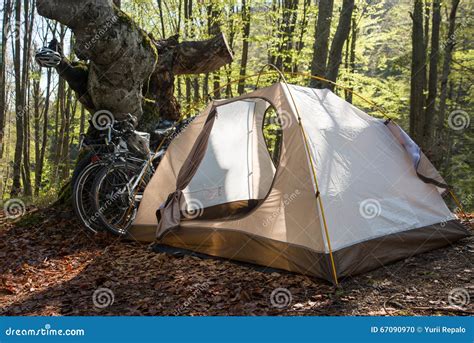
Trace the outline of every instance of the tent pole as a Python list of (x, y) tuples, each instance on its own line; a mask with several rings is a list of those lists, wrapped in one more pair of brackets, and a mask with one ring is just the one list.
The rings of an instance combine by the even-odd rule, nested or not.
[(463, 219), (467, 220), (467, 216), (463, 208), (462, 204), (455, 195), (453, 191), (450, 189), (449, 188), (449, 192), (451, 196), (456, 204), (459, 210), (462, 215)]
[(313, 176), (313, 178), (316, 188), (316, 194), (318, 194), (317, 198), (320, 209), (324, 227), (326, 239), (327, 239), (329, 253), (330, 255), (331, 264), (334, 280), (337, 287), (338, 281), (334, 258), (331, 245), (329, 233), (323, 205), (322, 203), (321, 194), (319, 190), (319, 186), (317, 180), (315, 167), (310, 152), (309, 145), (307, 139), (306, 133), (302, 124), (301, 119), (298, 113), (298, 121), (304, 140), (307, 153), (309, 158)]
[[(321, 197), (317, 180), (315, 165), (312, 157), (306, 133), (302, 124), (302, 120), (299, 113), (296, 103), (287, 82), (285, 77), (281, 71), (277, 67), (272, 64), (267, 64), (260, 70), (259, 77), (262, 72), (265, 67), (269, 67), (274, 69), (280, 76), (284, 83), (289, 93), (292, 102), (295, 109), (298, 120), (298, 124), (302, 133), (305, 147), (311, 167), (313, 179), (316, 189), (317, 198), (321, 214), (326, 238), (330, 257), (331, 265), (334, 280), (336, 287), (339, 283), (338, 282), (336, 267), (331, 245), (329, 233), (326, 219)], [(259, 79), (258, 77), (257, 84)]]

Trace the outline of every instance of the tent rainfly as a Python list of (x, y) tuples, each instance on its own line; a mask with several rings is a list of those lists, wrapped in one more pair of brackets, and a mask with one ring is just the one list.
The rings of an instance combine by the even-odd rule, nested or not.
[[(325, 89), (315, 89), (282, 83), (275, 84), (236, 98), (211, 102), (171, 144), (145, 191), (130, 234), (136, 240), (158, 242), (203, 253), (311, 275), (336, 282), (342, 277), (367, 271), (385, 264), (446, 245), (470, 234), (447, 207), (441, 195), (446, 187), (444, 180), (412, 140), (395, 123), (372, 117)], [(263, 131), (264, 126), (273, 131), (273, 150)], [(273, 129), (268, 124), (273, 112)]]

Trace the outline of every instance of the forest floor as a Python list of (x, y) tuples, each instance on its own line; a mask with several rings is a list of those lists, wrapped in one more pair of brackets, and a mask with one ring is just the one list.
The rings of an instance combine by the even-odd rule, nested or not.
[[(365, 274), (343, 280), (339, 288), (321, 280), (281, 271), (269, 271), (250, 265), (219, 259), (155, 252), (152, 246), (122, 240), (104, 233), (93, 236), (84, 232), (70, 211), (40, 210), (30, 207), (26, 215), (14, 221), (8, 220), (0, 211), (0, 315), (473, 315), (472, 295), (474, 290), (472, 277), (474, 242), (473, 235), (447, 247), (406, 259)], [(447, 296), (455, 289), (463, 289), (471, 293), (471, 302), (461, 307), (451, 306)], [(284, 299), (283, 309), (271, 301), (271, 293), (278, 288), (288, 289), (292, 297)], [(94, 293), (109, 289), (112, 293), (94, 297)]]

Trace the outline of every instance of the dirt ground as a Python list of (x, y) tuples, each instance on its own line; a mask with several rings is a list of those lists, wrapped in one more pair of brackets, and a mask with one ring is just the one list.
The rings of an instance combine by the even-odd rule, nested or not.
[[(472, 300), (474, 291), (473, 276), (474, 240), (472, 236), (447, 247), (412, 257), (365, 274), (343, 280), (337, 289), (327, 282), (300, 275), (217, 259), (155, 252), (153, 246), (124, 241), (107, 234), (92, 235), (83, 231), (71, 212), (63, 211), (29, 209), (29, 213), (13, 222), (0, 213), (0, 315), (252, 315), (474, 315)], [(451, 305), (447, 297), (458, 289), (470, 292), (471, 303), (456, 306)]]

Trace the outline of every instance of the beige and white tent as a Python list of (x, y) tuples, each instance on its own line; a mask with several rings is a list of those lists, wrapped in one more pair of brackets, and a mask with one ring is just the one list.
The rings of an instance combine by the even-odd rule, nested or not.
[[(363, 272), (393, 261), (445, 245), (468, 235), (468, 231), (458, 222), (441, 197), (445, 181), (409, 138), (396, 124), (372, 117), (327, 90), (315, 89), (282, 83), (276, 84), (233, 99), (213, 101), (172, 143), (146, 189), (130, 234), (137, 240), (152, 241), (213, 255), (311, 275), (337, 282), (338, 278)], [(278, 158), (272, 160), (262, 128), (270, 109), (278, 114), (277, 124), (282, 128)]]

